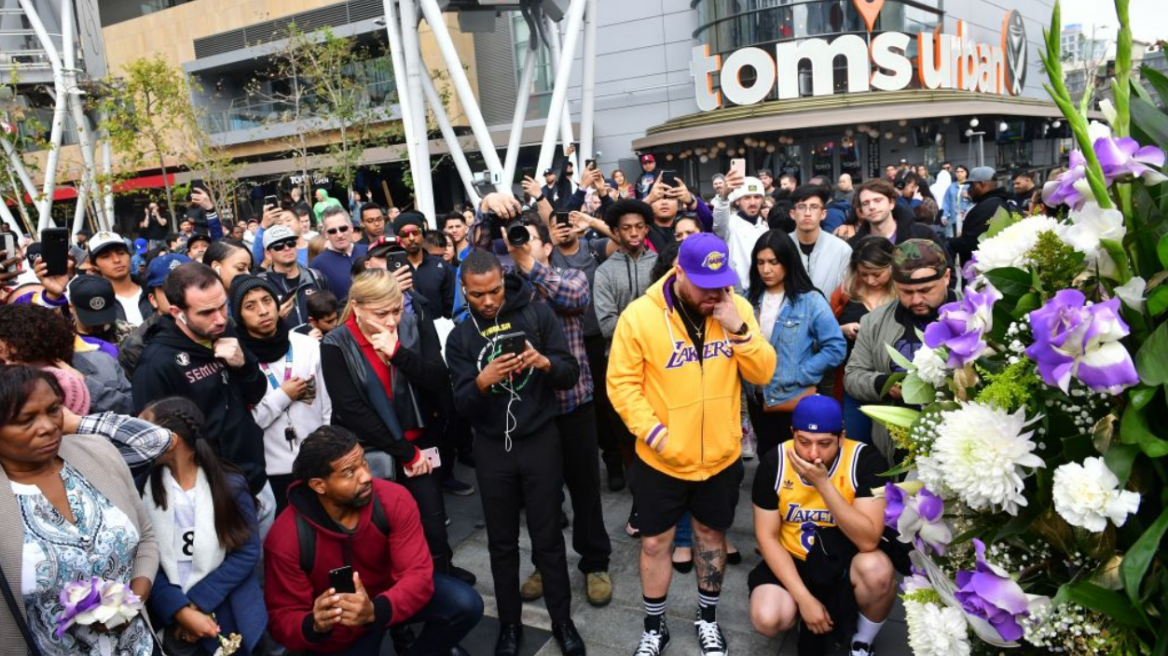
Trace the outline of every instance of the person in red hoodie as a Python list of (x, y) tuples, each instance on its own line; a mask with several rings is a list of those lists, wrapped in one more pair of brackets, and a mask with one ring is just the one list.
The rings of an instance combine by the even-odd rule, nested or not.
[[(354, 656), (377, 656), (390, 627), (423, 622), (423, 630), (404, 652), (402, 656), (448, 654), (455, 656), (467, 654), (458, 644), (481, 619), (484, 601), (474, 589), (453, 577), (435, 573), (419, 518), (418, 507), (404, 487), (372, 476), (362, 448), (351, 431), (335, 426), (322, 426), (305, 438), (292, 469), (296, 480), (288, 491), (289, 506), (278, 517), (264, 544), (265, 594), (271, 636), (286, 648), (310, 654), (344, 654)], [(351, 567), (351, 592), (344, 592), (335, 570)]]

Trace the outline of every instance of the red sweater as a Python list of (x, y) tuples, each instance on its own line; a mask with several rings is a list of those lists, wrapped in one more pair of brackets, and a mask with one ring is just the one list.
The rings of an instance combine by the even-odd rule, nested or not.
[[(289, 649), (334, 652), (344, 649), (362, 636), (366, 629), (338, 624), (327, 634), (316, 634), (312, 628), (312, 609), (315, 599), (330, 587), (327, 572), (350, 563), (374, 602), (376, 620), (370, 627), (386, 623), (396, 624), (407, 620), (428, 603), (433, 592), (433, 566), (428, 546), (422, 531), (417, 506), (410, 494), (400, 485), (380, 479), (373, 479), (373, 492), (381, 501), (390, 529), (388, 539), (372, 522), (372, 502), (363, 508), (355, 531), (351, 534), (342, 533), (324, 510), (313, 491), (300, 481), (289, 488), (289, 505), (276, 520), (264, 543), (265, 599), (269, 614), (269, 629), (274, 639)], [(316, 528), (315, 565), (309, 578), (300, 567), (295, 513), (303, 515)]]

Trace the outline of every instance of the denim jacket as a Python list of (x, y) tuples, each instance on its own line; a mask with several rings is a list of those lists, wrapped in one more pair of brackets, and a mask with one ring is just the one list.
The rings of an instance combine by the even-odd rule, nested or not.
[[(778, 355), (776, 369), (771, 381), (761, 392), (767, 405), (778, 405), (793, 398), (806, 388), (816, 386), (829, 372), (843, 363), (847, 353), (846, 341), (827, 301), (821, 294), (813, 291), (799, 295), (796, 301), (784, 300), (770, 338), (770, 343)], [(760, 390), (752, 385), (748, 392), (753, 395)], [(755, 307), (756, 318), (760, 310)]]

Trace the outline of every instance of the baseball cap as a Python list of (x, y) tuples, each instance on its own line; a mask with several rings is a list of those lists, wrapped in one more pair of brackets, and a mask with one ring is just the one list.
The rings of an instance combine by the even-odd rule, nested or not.
[(369, 257), (386, 258), (391, 252), (405, 252), (404, 248), (399, 242), (398, 238), (394, 236), (387, 237), (383, 235), (370, 245), (367, 253)]
[(188, 257), (178, 253), (171, 253), (157, 257), (150, 261), (147, 270), (145, 286), (148, 291), (162, 286), (169, 272), (181, 265), (193, 261)]
[(188, 239), (187, 244), (188, 251), (191, 244), (195, 242), (200, 241), (207, 242), (208, 244), (212, 241), (209, 235), (205, 233), (197, 232), (193, 232)]
[[(944, 249), (934, 241), (926, 239), (909, 239), (897, 245), (894, 251), (892, 265), (892, 278), (897, 282), (912, 284), (931, 282), (943, 276), (948, 269), (948, 262)], [(921, 269), (932, 269), (935, 275), (928, 277), (913, 277), (914, 272)]]
[(274, 244), (283, 241), (292, 239), (293, 241), (298, 237), (293, 233), (291, 229), (284, 225), (276, 225), (264, 231), (263, 246), (265, 250), (269, 248)]
[(556, 173), (554, 172), (556, 171), (552, 168), (548, 168), (544, 170), (543, 175), (547, 175)]
[(116, 233), (108, 231), (98, 231), (88, 242), (90, 256), (95, 258), (100, 253), (111, 248), (118, 247), (124, 249), (128, 252), (129, 250), (121, 236)]
[(724, 241), (712, 233), (697, 233), (683, 241), (679, 251), (678, 264), (689, 280), (696, 286), (702, 289), (715, 289), (736, 286), (739, 282), (738, 276), (730, 265), (728, 247)]
[(839, 402), (831, 397), (820, 395), (813, 395), (802, 398), (798, 403), (792, 415), (791, 425), (794, 430), (816, 433), (840, 433), (843, 429), (843, 418)]
[(147, 240), (143, 238), (137, 238), (134, 242), (134, 246), (136, 254), (145, 254), (147, 250)]
[(751, 195), (766, 196), (765, 185), (756, 177), (752, 177), (748, 176), (743, 179), (743, 184), (732, 192), (728, 198), (728, 202), (732, 203), (740, 199), (745, 196)]
[(67, 296), (74, 313), (82, 324), (88, 326), (96, 326), (113, 324), (116, 320), (116, 300), (112, 284), (109, 280), (98, 276), (90, 275), (81, 275), (74, 278), (69, 284), (67, 290)]
[(971, 170), (967, 179), (967, 182), (990, 182), (994, 181), (996, 172), (993, 167), (985, 166), (976, 167)]
[(655, 162), (655, 158), (652, 154), (646, 153), (641, 156), (640, 160), (642, 163), (646, 163)]

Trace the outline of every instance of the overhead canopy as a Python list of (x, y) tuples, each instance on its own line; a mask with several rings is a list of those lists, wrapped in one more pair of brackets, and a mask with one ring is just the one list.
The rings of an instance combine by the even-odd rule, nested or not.
[(1030, 98), (1003, 96), (948, 90), (907, 90), (891, 92), (868, 92), (803, 98), (732, 107), (678, 117), (649, 129), (646, 136), (633, 142), (634, 150), (647, 150), (668, 144), (705, 141), (724, 137), (840, 125), (873, 124), (904, 119), (938, 118), (952, 116), (1005, 116), (1047, 118), (1063, 118), (1060, 109), (1051, 102)]

